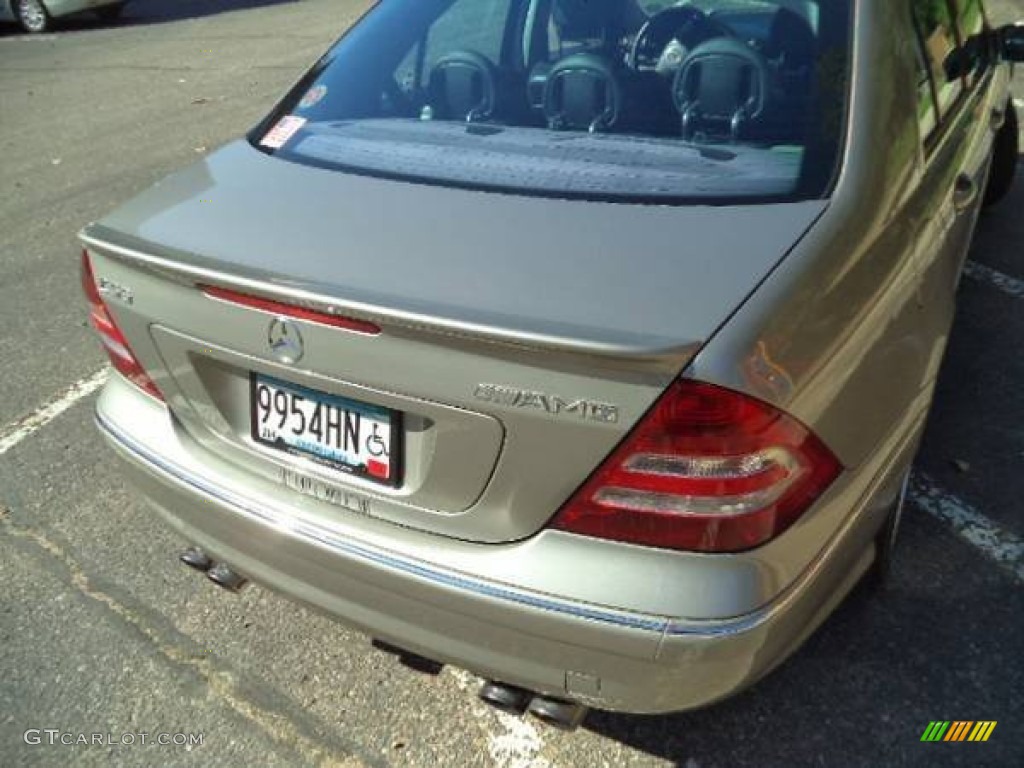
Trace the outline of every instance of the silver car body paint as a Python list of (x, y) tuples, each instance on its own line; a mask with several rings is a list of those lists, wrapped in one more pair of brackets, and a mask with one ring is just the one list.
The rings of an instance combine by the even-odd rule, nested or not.
[[(238, 141), (157, 185), (82, 233), (98, 279), (131, 289), (135, 301), (108, 303), (137, 356), (167, 397), (165, 406), (114, 375), (98, 400), (97, 421), (131, 476), (176, 531), (252, 578), (402, 647), (531, 689), (611, 709), (657, 712), (700, 706), (734, 693), (776, 667), (828, 615), (872, 562), (875, 536), (895, 501), (921, 435), (954, 310), (954, 290), (979, 207), (955, 198), (958, 177), (983, 188), (993, 142), (989, 114), (1007, 101), (1007, 68), (993, 67), (940, 136), (925, 149), (918, 133), (913, 31), (901, 3), (858, 1), (848, 138), (840, 177), (829, 200), (769, 205), (672, 207), (529, 198), (366, 178), (280, 161)], [(545, 529), (547, 521), (680, 373), (764, 399), (798, 418), (835, 453), (845, 470), (822, 497), (783, 535), (750, 552), (709, 555), (619, 544)], [(393, 489), (268, 450), (247, 438), (249, 375), (255, 372), (405, 413), (405, 481)], [(380, 335), (347, 334), (312, 323), (301, 324), (304, 353), (297, 365), (275, 360), (267, 345), (268, 313), (209, 299), (197, 287), (206, 283), (377, 323)], [(615, 409), (615, 419), (578, 417), (596, 405)], [(586, 692), (572, 686), (581, 676), (598, 684)]]

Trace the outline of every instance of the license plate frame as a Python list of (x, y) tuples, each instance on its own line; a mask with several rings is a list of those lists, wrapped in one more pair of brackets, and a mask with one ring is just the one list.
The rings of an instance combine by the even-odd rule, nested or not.
[[(403, 415), (400, 411), (317, 390), (269, 375), (251, 371), (249, 385), (250, 406), (249, 411), (250, 437), (257, 445), (274, 451), (308, 460), (318, 465), (381, 485), (394, 488), (400, 485), (402, 478), (402, 459)], [(317, 408), (325, 406), (334, 408), (342, 412), (338, 422), (344, 422), (346, 413), (355, 412), (379, 421), (386, 417), (389, 430), (388, 478), (383, 478), (370, 473), (365, 465), (359, 465), (288, 442), (279, 436), (276, 440), (266, 439), (260, 432), (260, 416), (259, 387), (261, 383), (317, 404)], [(288, 430), (287, 422), (283, 429)]]

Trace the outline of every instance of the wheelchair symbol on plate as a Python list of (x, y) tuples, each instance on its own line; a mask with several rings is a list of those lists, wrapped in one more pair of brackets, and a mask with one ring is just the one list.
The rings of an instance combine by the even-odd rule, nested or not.
[(366, 448), (370, 455), (375, 457), (388, 456), (388, 450), (383, 440), (378, 433), (379, 428), (379, 424), (374, 424), (372, 434), (366, 439)]

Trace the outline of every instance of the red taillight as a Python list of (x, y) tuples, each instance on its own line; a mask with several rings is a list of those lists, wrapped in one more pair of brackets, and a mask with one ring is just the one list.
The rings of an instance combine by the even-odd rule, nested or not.
[(678, 379), (623, 442), (561, 509), (552, 522), (554, 528), (590, 536), (656, 547), (706, 552), (733, 552), (755, 548), (782, 533), (818, 498), (840, 473), (840, 464), (830, 451), (798, 421), (760, 401), (710, 384)]
[(324, 312), (213, 286), (203, 285), (201, 288), (206, 295), (217, 299), (286, 317), (290, 317), (368, 335), (378, 335), (381, 331), (380, 327), (370, 322)]
[(81, 266), (82, 287), (90, 306), (90, 323), (97, 332), (114, 368), (140, 388), (157, 399), (164, 400), (162, 395), (133, 353), (126, 339), (106, 307), (98, 290), (87, 251), (83, 250)]

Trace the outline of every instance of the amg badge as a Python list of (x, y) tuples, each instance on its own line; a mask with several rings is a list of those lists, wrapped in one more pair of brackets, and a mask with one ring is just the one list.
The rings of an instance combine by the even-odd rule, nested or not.
[(618, 406), (584, 399), (565, 398), (541, 392), (500, 385), (481, 383), (475, 388), (474, 397), (479, 400), (500, 405), (522, 408), (537, 408), (555, 416), (575, 417), (581, 420), (588, 420), (611, 424), (618, 422), (619, 415)]

